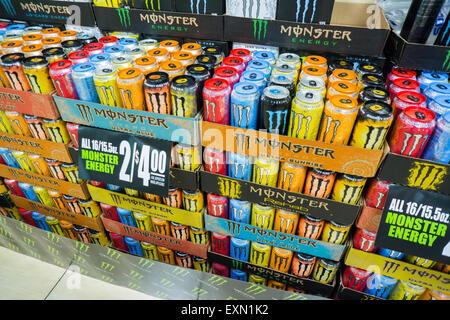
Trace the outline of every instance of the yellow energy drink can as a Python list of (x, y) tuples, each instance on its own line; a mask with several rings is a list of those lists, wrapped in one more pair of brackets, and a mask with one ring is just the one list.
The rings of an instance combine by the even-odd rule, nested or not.
[(123, 107), (122, 101), (116, 79), (117, 79), (118, 74), (117, 70), (113, 67), (106, 66), (96, 70), (94, 77), (94, 82), (99, 98), (101, 104), (113, 107)]
[(137, 190), (129, 188), (124, 188), (126, 194), (130, 196), (140, 198), (141, 196), (141, 192)]
[(207, 259), (201, 258), (202, 257), (193, 256), (193, 266), (195, 270), (205, 272), (209, 272), (210, 268), (210, 265)]
[(406, 255), (403, 260), (407, 262), (424, 268), (431, 269), (436, 265), (436, 261), (415, 256), (410, 255)]
[(28, 158), (32, 164), (35, 170), (35, 172), (41, 175), (47, 176), (51, 177), (51, 174), (47, 164), (44, 159), (40, 156), (38, 155), (30, 154), (29, 153)]
[(269, 264), (271, 252), (272, 247), (269, 245), (261, 244), (257, 242), (251, 242), (250, 255), (249, 259), (250, 263), (264, 267), (269, 267)]
[(49, 137), (51, 141), (58, 143), (61, 143), (66, 144), (72, 141), (66, 127), (65, 122), (59, 119), (43, 119), (44, 125), (47, 131)]
[[(15, 129), (14, 129), (10, 120), (6, 115), (6, 113), (4, 110), (0, 110), (0, 131), (4, 133), (16, 134), (15, 133)], [(30, 133), (31, 135), (31, 132)]]
[(289, 123), (288, 136), (302, 139), (315, 140), (318, 134), (324, 107), (323, 98), (319, 93), (312, 91), (305, 91), (307, 90), (298, 92), (292, 102), (290, 118)]
[(143, 251), (144, 256), (149, 259), (158, 261), (159, 259), (157, 247), (156, 245), (146, 242), (141, 242), (141, 246)]
[[(17, 112), (13, 111), (5, 111), (4, 114), (5, 116), (8, 120), (13, 130), (13, 133), (23, 136), (32, 137), (32, 134), (25, 119), (23, 115)], [(3, 123), (2, 127), (7, 127), (7, 125)]]
[(339, 267), (339, 262), (334, 261), (322, 258), (321, 259), (317, 259), (313, 270), (313, 279), (319, 282), (327, 284), (331, 283), (334, 279)]
[(196, 146), (178, 143), (175, 147), (176, 161), (177, 166), (181, 169), (189, 171), (194, 171), (200, 166), (202, 162), (200, 149), (200, 145)]
[(389, 295), (389, 300), (418, 300), (421, 295), (425, 292), (426, 288), (412, 283), (400, 280), (399, 280), (394, 287)]
[(160, 246), (157, 246), (158, 255), (159, 257), (159, 261), (170, 264), (175, 265), (175, 256), (174, 251), (168, 248)]
[(52, 232), (62, 236), (66, 236), (65, 235), (60, 225), (59, 226), (59, 221), (57, 218), (49, 216), (47, 216), (46, 218), (45, 216), (45, 221), (46, 221), (49, 227)]
[(184, 209), (189, 211), (196, 212), (200, 212), (203, 210), (204, 206), (204, 198), (203, 193), (199, 190), (192, 192), (186, 190), (182, 190), (182, 197), (183, 205)]
[(209, 232), (204, 229), (197, 228), (193, 227), (190, 227), (190, 236), (191, 242), (195, 243), (196, 244), (208, 244), (209, 242)]
[(263, 286), (266, 286), (267, 283), (267, 279), (258, 275), (253, 274), (249, 274), (248, 281), (248, 282)]
[(152, 232), (153, 230), (151, 219), (149, 215), (144, 214), (136, 212), (133, 212), (133, 215), (135, 219), (136, 224), (139, 229), (147, 231)]
[(92, 229), (88, 229), (88, 233), (90, 238), (93, 243), (104, 246), (108, 246), (109, 242), (109, 240), (105, 232), (101, 231), (94, 230)]
[(339, 224), (333, 221), (326, 221), (324, 225), (324, 228), (321, 236), (321, 240), (327, 242), (337, 244), (343, 244), (347, 238), (348, 235), (351, 227), (351, 225), (345, 225)]
[(54, 204), (53, 206), (58, 208), (60, 209), (67, 210), (66, 204), (63, 198), (63, 196), (60, 192), (53, 190), (48, 190), (48, 193), (49, 195), (52, 199)]
[(48, 94), (56, 90), (52, 80), (49, 74), (48, 62), (44, 56), (35, 56), (27, 58), (23, 61), (23, 69), (26, 76), (30, 85), (31, 89), (34, 93), (44, 94)]
[(79, 178), (78, 171), (78, 167), (76, 164), (72, 163), (63, 163), (62, 165), (62, 169), (66, 178), (69, 182), (78, 184), (82, 182), (81, 178), (80, 180)]
[(47, 189), (44, 188), (39, 186), (33, 186), (33, 190), (41, 203), (44, 205), (52, 207), (54, 207), (54, 202), (52, 198), (50, 196), (47, 190)]
[(22, 170), (34, 173), (36, 173), (36, 171), (32, 163), (28, 157), (27, 153), (20, 151), (13, 151), (12, 154)]
[(95, 218), (99, 217), (102, 213), (101, 209), (97, 202), (96, 202), (91, 199), (85, 200), (79, 199), (78, 201), (83, 215), (91, 218)]
[(273, 187), (276, 187), (278, 177), (279, 165), (279, 161), (275, 160), (271, 160), (266, 158), (259, 157), (255, 159), (255, 163), (253, 169), (253, 175), (252, 182)]
[(338, 174), (335, 180), (332, 193), (331, 195), (331, 199), (337, 201), (355, 205), (357, 204), (359, 200), (367, 180), (366, 178), (347, 174)]
[(253, 204), (252, 207), (251, 221), (251, 225), (253, 225), (261, 228), (266, 229), (272, 230), (275, 217), (275, 208), (270, 207), (268, 206), (264, 206), (257, 204)]

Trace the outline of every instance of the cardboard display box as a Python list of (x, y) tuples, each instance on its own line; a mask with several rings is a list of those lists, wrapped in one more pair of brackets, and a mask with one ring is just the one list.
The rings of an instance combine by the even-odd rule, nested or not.
[(5, 133), (0, 134), (0, 147), (6, 148), (12, 150), (23, 151), (29, 153), (37, 154), (45, 158), (53, 159), (69, 163), (73, 162), (71, 155), (68, 149), (68, 144), (56, 143), (51, 141), (43, 140), (17, 135)]
[(313, 23), (326, 24), (330, 23), (331, 18), (335, 1), (336, 0), (282, 0), (278, 1), (277, 12), (276, 20), (283, 20), (306, 23)]
[(134, 0), (132, 1), (133, 5), (133, 8), (140, 9), (144, 9), (154, 11), (175, 11), (175, 0)]
[(33, 185), (37, 185), (46, 188), (55, 190), (63, 194), (75, 197), (81, 199), (86, 200), (90, 198), (89, 192), (87, 190), (85, 182), (80, 184), (76, 184), (66, 181), (59, 180), (54, 178), (41, 175), (18, 169), (4, 165), (0, 165), (0, 177), (17, 180), (18, 181), (27, 183)]
[(121, 108), (105, 106), (101, 104), (86, 102), (78, 100), (63, 98), (55, 96), (55, 101), (63, 120), (65, 121), (98, 128), (124, 132), (144, 136), (192, 145), (196, 145), (200, 143), (199, 138), (199, 132), (201, 113), (197, 114), (196, 118), (186, 118), (170, 115), (153, 113), (146, 111), (133, 110)]
[(0, 109), (8, 111), (14, 111), (23, 114), (27, 114), (49, 119), (58, 119), (61, 117), (51, 94), (44, 95), (25, 91), (19, 91), (12, 89), (4, 88), (0, 88)]
[(74, 224), (84, 226), (91, 229), (98, 231), (103, 231), (104, 229), (102, 222), (100, 217), (94, 218), (88, 217), (80, 214), (76, 214), (69, 211), (60, 209), (55, 207), (50, 207), (30, 200), (22, 197), (11, 195), (11, 198), (14, 203), (16, 207), (22, 208), (31, 211), (35, 211), (41, 213), (45, 215), (54, 217), (60, 220), (68, 221)]
[(153, 232), (143, 230), (126, 225), (119, 222), (108, 219), (103, 216), (101, 217), (105, 230), (127, 237), (131, 237), (137, 240), (147, 242), (158, 246), (162, 246), (173, 250), (186, 253), (203, 258), (207, 258), (207, 249), (210, 244), (204, 245), (196, 244), (190, 241), (186, 241), (163, 235)]

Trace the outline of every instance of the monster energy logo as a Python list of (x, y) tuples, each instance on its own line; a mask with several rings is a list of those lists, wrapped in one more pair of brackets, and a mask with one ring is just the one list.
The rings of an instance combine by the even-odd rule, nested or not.
[(18, 73), (14, 71), (15, 72), (6, 71), (5, 69), (5, 73), (8, 79), (12, 85), (14, 89), (19, 89), (19, 85), (21, 89), (21, 91), (25, 91), (24, 87), (23, 87), (22, 83), (19, 78)]
[[(324, 189), (325, 191), (328, 187), (329, 182), (330, 184), (330, 180), (326, 180), (321, 178), (319, 178), (313, 175), (311, 175), (311, 182), (310, 187), (309, 194), (315, 197), (317, 197), (320, 195), (318, 194), (322, 189), (322, 184), (325, 183)], [(315, 188), (314, 192), (313, 193), (313, 188)], [(317, 181), (317, 185), (316, 183)]]
[[(369, 240), (369, 239), (362, 238), (361, 241), (361, 249), (362, 251), (366, 251), (370, 250), (373, 246), (374, 242), (373, 240)], [(366, 243), (367, 243), (367, 247), (365, 248)]]
[(94, 120), (93, 115), (91, 109), (88, 105), (78, 104), (76, 104), (77, 107), (81, 115), (82, 119), (90, 123), (92, 123)]
[(381, 146), (380, 145), (384, 140), (384, 136), (386, 135), (388, 131), (386, 127), (380, 127), (368, 126), (368, 130), (365, 143), (364, 144), (363, 148), (368, 149), (377, 149)]
[(45, 131), (44, 127), (42, 123), (28, 123), (28, 125), (34, 137), (35, 137), (42, 140), (47, 140), (47, 135)]
[[(420, 152), (424, 146), (424, 145), (428, 138), (428, 135), (417, 134), (413, 134), (406, 132), (402, 132), (405, 136), (400, 154), (408, 156), (411, 156), (411, 153), (415, 151), (421, 140), (423, 138), (419, 151)], [(411, 139), (413, 139), (412, 145), (408, 153), (405, 153)]]
[(295, 220), (291, 219), (287, 219), (283, 217), (279, 217), (280, 223), (280, 231), (283, 233), (287, 233), (291, 234), (292, 233), (295, 226), (294, 223)]
[(265, 20), (255, 19), (253, 21), (253, 33), (254, 39), (263, 40), (266, 38), (267, 33), (267, 29), (268, 21)]
[(118, 8), (117, 10), (116, 8), (119, 18), (120, 18), (120, 22), (122, 26), (122, 27), (126, 28), (130, 27), (131, 23), (130, 15), (129, 13), (129, 9), (125, 8)]
[(162, 262), (169, 263), (170, 263), (171, 259), (170, 258), (171, 256), (171, 252), (165, 253), (159, 252), (159, 256), (160, 256)]
[(187, 107), (186, 98), (184, 97), (179, 97), (175, 95), (172, 95), (172, 103), (175, 113), (176, 116), (185, 117), (187, 117), (188, 108)]
[(226, 221), (228, 228), (228, 232), (232, 234), (239, 234), (240, 232), (240, 225), (229, 220), (226, 220)]
[(153, 109), (156, 105), (157, 108), (152, 110), (156, 113), (165, 113), (167, 108), (168, 103), (167, 98), (167, 94), (166, 92), (162, 93), (152, 93), (147, 91), (148, 100), (151, 102)]
[(214, 238), (213, 245), (213, 252), (220, 253), (225, 250), (226, 245), (225, 240), (221, 240), (216, 238)]
[(159, 11), (161, 10), (160, 5), (160, 0), (157, 0), (157, 9), (155, 9), (155, 5), (154, 0), (146, 0), (145, 2), (147, 10), (148, 9), (154, 11), (158, 10)]
[(3, 6), (5, 9), (6, 13), (10, 16), (14, 16), (16, 15), (16, 11), (11, 1), (12, 0), (1, 0), (1, 2)]
[(410, 173), (408, 179), (408, 186), (431, 190), (437, 190), (438, 185), (444, 182), (445, 178), (447, 175), (447, 171), (446, 167), (437, 165), (419, 162), (414, 162), (414, 167), (409, 170)]
[[(125, 90), (121, 88), (120, 87), (119, 91), (121, 95), (122, 99), (125, 103), (123, 104), (128, 105), (129, 105), (131, 109), (134, 109), (136, 107), (133, 105), (132, 94), (130, 90)], [(129, 103), (126, 103), (127, 102)]]
[(33, 92), (36, 93), (42, 93), (41, 88), (38, 82), (37, 77), (38, 76), (34, 75), (26, 74), (27, 79), (31, 87)]
[(344, 187), (342, 201), (341, 199), (342, 202), (349, 203), (354, 202), (355, 199), (358, 199), (359, 195), (362, 190), (361, 186), (354, 186), (346, 185), (345, 183)]
[(274, 257), (273, 264), (274, 262), (274, 268), (272, 269), (279, 270), (290, 267), (286, 264), (288, 264), (289, 257), (285, 257), (277, 255), (272, 256)]
[[(264, 252), (254, 249), (251, 254), (251, 262), (252, 264), (256, 264), (263, 263), (266, 252)], [(261, 257), (261, 262), (259, 262), (259, 261)]]
[(217, 205), (219, 204), (210, 204), (211, 209), (212, 207), (212, 212), (209, 212), (212, 216), (219, 217), (223, 216), (225, 209), (225, 205), (223, 204)]
[(330, 143), (334, 143), (334, 140), (337, 134), (338, 129), (340, 125), (340, 121), (338, 120), (332, 120), (334, 119), (330, 116), (326, 116), (325, 119), (326, 119), (325, 126), (326, 126), (324, 132), (323, 131), (322, 141), (325, 141), (327, 135), (332, 125), (334, 125), (333, 128), (333, 134), (329, 142)]
[[(293, 109), (291, 114), (292, 118), (291, 122), (292, 124), (290, 129), (289, 136), (304, 139), (308, 136), (309, 128), (312, 118), (311, 116), (305, 116), (304, 114), (298, 113), (297, 114)], [(305, 129), (303, 137), (299, 135), (301, 130), (304, 125)], [(295, 128), (296, 130), (294, 134), (294, 132)], [(295, 124), (298, 123), (298, 125)]]
[(315, 279), (322, 282), (329, 282), (334, 274), (333, 269), (329, 269), (324, 267), (320, 264), (319, 263), (315, 273)]
[(232, 198), (240, 198), (241, 192), (241, 187), (240, 183), (234, 180), (219, 177), (218, 180), (219, 192), (224, 196)]
[(266, 168), (260, 167), (256, 165), (255, 168), (255, 176), (254, 178), (256, 183), (261, 184), (269, 184), (271, 172), (270, 173), (270, 169)]
[[(216, 103), (212, 102), (209, 101), (205, 99), (204, 101), (205, 109), (206, 107), (205, 113), (206, 119), (209, 119), (209, 121), (214, 122), (216, 122), (216, 117), (215, 119), (216, 112), (215, 114)], [(212, 119), (210, 119), (210, 114), (212, 115)]]
[(109, 194), (111, 198), (115, 205), (120, 205), (122, 201), (121, 202), (121, 198), (120, 196), (116, 194), (111, 193)]
[(383, 268), (383, 272), (388, 273), (395, 273), (400, 265), (401, 264), (393, 262), (391, 261), (385, 261)]
[(206, 159), (210, 168), (210, 172), (217, 173), (219, 172), (220, 159), (215, 158), (208, 156), (207, 159)]
[(118, 102), (115, 95), (115, 90), (113, 86), (97, 86), (97, 90), (99, 90), (99, 97), (102, 103), (105, 105), (111, 106), (118, 107)]
[[(200, 12), (200, 2), (202, 1), (203, 5), (203, 14), (206, 14), (207, 2), (207, 0), (194, 0), (190, 0), (191, 12), (192, 13), (201, 14), (202, 12)], [(196, 2), (196, 7), (194, 11), (194, 8), (194, 2)]]
[[(233, 109), (233, 114), (235, 118), (235, 123), (238, 127), (242, 128), (246, 128), (249, 126), (250, 118), (250, 106), (244, 106), (240, 105), (232, 104)], [(243, 124), (244, 119), (246, 120), (245, 124)]]
[(191, 211), (198, 211), (198, 204), (199, 200), (198, 199), (194, 199), (184, 198), (184, 205), (186, 210)]
[[(248, 247), (240, 246), (233, 246), (233, 250), (234, 258), (241, 260), (246, 260), (247, 255), (247, 251)], [(237, 267), (236, 267), (236, 268), (240, 269)]]
[(287, 110), (269, 111), (265, 111), (268, 115), (268, 129), (270, 132), (275, 131), (279, 131), (280, 133), (284, 133), (287, 121), (287, 116), (288, 110), (286, 109)]
[[(287, 171), (283, 169), (282, 170), (282, 181), (281, 185), (282, 185), (284, 189), (291, 190), (292, 186), (292, 183), (294, 178), (294, 174)], [(286, 185), (287, 182), (287, 187)]]
[(443, 71), (449, 71), (450, 67), (450, 50), (447, 50), (447, 54), (445, 59), (443, 63), (442, 62), (442, 67)]
[(332, 229), (330, 229), (326, 242), (337, 243), (343, 242), (342, 241), (347, 233), (347, 231), (338, 230)]
[(261, 228), (269, 228), (272, 224), (271, 220), (272, 216), (270, 215), (261, 214), (254, 212), (255, 225)]

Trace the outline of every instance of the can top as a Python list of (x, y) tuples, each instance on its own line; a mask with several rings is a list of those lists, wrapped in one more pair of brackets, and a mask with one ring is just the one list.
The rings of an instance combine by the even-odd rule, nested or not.
[(131, 62), (130, 58), (129, 58), (125, 56), (116, 56), (111, 58), (111, 63), (116, 65), (119, 64), (127, 64)]
[(321, 257), (319, 261), (321, 261), (326, 267), (333, 268), (337, 268), (339, 265), (339, 261), (335, 261), (328, 259), (322, 258)]
[(46, 57), (59, 56), (63, 56), (65, 55), (64, 50), (60, 47), (54, 47), (50, 48), (47, 48), (42, 51), (42, 54)]
[(383, 78), (377, 75), (371, 74), (366, 74), (362, 76), (362, 82), (368, 86), (380, 86), (384, 85), (385, 81)]
[(247, 82), (243, 81), (245, 82), (240, 82), (235, 85), (233, 89), (233, 91), (240, 95), (254, 95), (258, 93), (259, 92), (259, 88), (254, 84), (250, 82)]
[(118, 75), (119, 79), (123, 80), (127, 80), (134, 79), (138, 78), (142, 76), (142, 73), (140, 69), (131, 67), (132, 68), (125, 68), (119, 71)]
[(356, 85), (350, 82), (346, 81), (335, 81), (331, 86), (333, 89), (341, 93), (348, 94), (349, 94), (357, 92), (357, 88)]
[(303, 253), (296, 252), (294, 255), (296, 257), (301, 260), (310, 262), (315, 260), (317, 258), (314, 256)]
[(98, 53), (100, 54), (96, 54), (89, 57), (90, 62), (94, 63), (98, 63), (106, 61), (109, 61), (111, 58), (110, 54), (106, 53)]
[(175, 47), (179, 47), (179, 42), (175, 40), (165, 40), (160, 42), (160, 47), (173, 47), (171, 48)]
[(280, 86), (269, 86), (264, 89), (264, 96), (275, 100), (279, 100), (286, 99), (290, 94), (288, 89), (284, 87)]
[(21, 40), (12, 40), (10, 41), (2, 42), (1, 47), (5, 49), (6, 48), (13, 48), (22, 47), (23, 45), (23, 41)]
[(106, 47), (104, 51), (106, 53), (113, 53), (122, 52), (124, 49), (125, 48), (121, 45), (114, 45), (112, 46)]
[(182, 50), (195, 51), (197, 51), (202, 49), (202, 46), (200, 44), (196, 43), (185, 43), (181, 46)]
[(258, 82), (266, 80), (264, 75), (261, 71), (255, 70), (246, 70), (248, 71), (244, 71), (241, 76), (241, 79), (247, 81), (253, 81)]
[(96, 70), (95, 64), (88, 62), (85, 63), (81, 63), (74, 66), (73, 67), (72, 69), (73, 73), (80, 73), (87, 72), (91, 72)]
[(397, 99), (401, 101), (409, 104), (422, 105), (426, 102), (426, 97), (420, 93), (419, 93), (415, 91), (403, 91), (398, 94), (394, 99)]
[(135, 59), (135, 64), (139, 66), (151, 66), (156, 64), (156, 58), (151, 56), (145, 56)]
[(253, 52), (253, 56), (257, 59), (267, 60), (268, 59), (275, 59), (275, 54), (273, 52), (265, 50), (260, 50)]
[(206, 79), (204, 86), (207, 90), (216, 91), (222, 91), (226, 90), (230, 87), (230, 83), (227, 80), (218, 78), (212, 78), (207, 80)]
[(332, 74), (334, 77), (344, 81), (352, 81), (356, 80), (357, 77), (355, 72), (351, 70), (343, 69), (336, 69), (334, 70), (333, 70)]
[(137, 47), (132, 47), (134, 48), (126, 48), (124, 49), (124, 53), (131, 56), (136, 55), (142, 56), (144, 53), (144, 52), (141, 48)]
[(26, 53), (30, 52), (41, 51), (43, 49), (43, 45), (39, 43), (35, 44), (32, 44), (23, 46), (22, 48), (22, 52)]
[(331, 97), (329, 101), (335, 106), (341, 109), (348, 110), (352, 110), (357, 107), (357, 100), (349, 96), (345, 95), (339, 95), (339, 94)]
[(223, 49), (221, 47), (217, 46), (208, 46), (204, 48), (204, 52), (207, 54), (218, 55), (223, 55)]
[(437, 96), (433, 99), (436, 103), (445, 108), (450, 108), (450, 95), (440, 95), (438, 96)]
[(305, 58), (305, 63), (317, 65), (323, 65), (327, 64), (327, 59), (324, 57), (316, 55), (310, 55)]
[(174, 71), (178, 71), (181, 69), (183, 69), (183, 65), (179, 61), (175, 60), (168, 60), (160, 65), (160, 69), (164, 71), (168, 71), (170, 72)]
[(62, 31), (58, 28), (47, 28), (42, 30), (42, 34), (53, 34), (61, 32)]
[(152, 56), (161, 57), (168, 56), (169, 54), (168, 50), (164, 48), (155, 48), (148, 51), (147, 54)]
[(449, 76), (445, 73), (440, 73), (427, 71), (423, 71), (421, 74), (421, 76), (430, 80), (435, 81), (443, 81), (448, 80)]
[(23, 62), (23, 61), (25, 58), (24, 54), (22, 53), (12, 53), (1, 56), (1, 58), (2, 64), (6, 65), (10, 65)]
[(444, 113), (440, 118), (441, 121), (444, 121), (448, 124), (446, 125), (450, 124), (450, 111), (448, 111)]
[(259, 250), (270, 250), (271, 248), (271, 246), (269, 245), (256, 242), (252, 241), (251, 243), (251, 247), (253, 248), (257, 248)]
[(218, 67), (215, 71), (215, 75), (219, 77), (223, 77), (228, 78), (228, 77), (233, 78), (231, 77), (236, 77), (237, 73), (237, 70), (234, 68), (230, 66), (224, 66), (222, 67)]
[(145, 79), (145, 83), (148, 85), (156, 86), (159, 85), (164, 85), (169, 83), (169, 77), (167, 73), (159, 71), (155, 72), (152, 72), (146, 75)]
[(64, 30), (66, 31), (62, 31), (58, 33), (59, 37), (63, 38), (66, 37), (73, 37), (77, 35), (77, 32), (73, 30)]
[(241, 58), (239, 57), (235, 57), (231, 56), (233, 57), (225, 57), (222, 62), (223, 65), (230, 66), (241, 66), (244, 62), (245, 61)]
[(123, 38), (119, 39), (119, 44), (126, 46), (133, 45), (138, 43), (137, 39), (133, 38)]
[(297, 92), (297, 93), (295, 98), (299, 100), (301, 103), (314, 104), (318, 104), (322, 102), (323, 102), (322, 95), (319, 93), (315, 91), (305, 90), (304, 90)]
[(8, 30), (22, 30), (26, 28), (26, 25), (24, 24), (11, 24), (7, 26), (6, 29), (6, 30), (10, 31)]
[(79, 40), (66, 40), (61, 43), (61, 46), (64, 48), (69, 48), (82, 47), (83, 45), (81, 41)]
[(292, 64), (280, 62), (277, 62), (273, 68), (274, 69), (280, 72), (288, 73), (297, 72), (297, 69)]
[(35, 68), (42, 67), (48, 65), (48, 62), (44, 56), (34, 56), (36, 57), (32, 57), (26, 58), (23, 62), (23, 67), (26, 68)]
[(174, 53), (173, 52), (172, 58), (175, 60), (188, 60), (193, 59), (193, 55), (189, 52), (183, 51), (179, 51)]
[(371, 73), (378, 74), (382, 73), (382, 72), (379, 66), (375, 64), (368, 62), (363, 62), (359, 64), (357, 68), (358, 70), (367, 73)]
[(99, 77), (105, 77), (113, 75), (117, 73), (117, 69), (115, 67), (111, 66), (106, 66), (102, 68), (97, 68), (95, 71), (95, 75)]
[(71, 60), (75, 60), (89, 58), (89, 54), (88, 52), (84, 50), (79, 50), (81, 51), (76, 51), (69, 54), (68, 57)]
[(325, 88), (326, 84), (324, 80), (320, 78), (310, 77), (302, 77), (300, 81), (300, 83), (302, 86), (315, 89), (320, 88)]
[(202, 54), (197, 57), (197, 62), (199, 63), (213, 66), (214, 65), (217, 63), (217, 59), (214, 55)]
[[(348, 174), (343, 174), (342, 176), (343, 178), (351, 181), (360, 182), (365, 180), (366, 178), (354, 175)], [(374, 108), (377, 109), (379, 108)]]
[(329, 65), (334, 69), (340, 69), (353, 70), (354, 66), (355, 65), (351, 62), (347, 60), (343, 59), (339, 59), (334, 61)]
[(248, 63), (247, 68), (252, 69), (261, 70), (270, 69), (270, 63), (265, 60), (252, 60)]
[(250, 242), (251, 241), (239, 238), (234, 237), (230, 237), (230, 243), (234, 245), (243, 246), (247, 246)]
[(118, 42), (118, 38), (114, 36), (106, 36), (99, 39), (100, 44), (101, 43), (116, 43)]
[(429, 89), (443, 94), (449, 94), (450, 92), (450, 84), (442, 82), (438, 83), (434, 83), (430, 84)]
[(274, 74), (270, 77), (269, 81), (275, 83), (283, 85), (294, 85), (294, 81), (292, 76), (288, 75), (278, 74)]
[(57, 37), (47, 37), (49, 38), (45, 38), (42, 40), (42, 44), (45, 46), (47, 46), (53, 44), (57, 44), (61, 43), (61, 38)]
[[(299, 55), (294, 53), (288, 52), (286, 52), (279, 55), (278, 58), (279, 61), (283, 61), (289, 63), (295, 63), (300, 62), (301, 59)], [(273, 52), (272, 55), (273, 56), (274, 56)]]
[(209, 75), (209, 71), (204, 65), (198, 64), (192, 64), (186, 68), (187, 73), (194, 76), (200, 76)]
[(392, 119), (393, 115), (393, 109), (389, 104), (382, 102), (374, 101), (370, 101), (366, 103), (361, 107), (360, 112), (366, 115), (371, 119), (376, 120), (382, 120), (380, 121)]
[(83, 48), (85, 48), (83, 49), (89, 52), (103, 49), (103, 44), (98, 42), (95, 42), (93, 43), (86, 44)]
[(128, 244), (135, 244), (139, 242), (135, 239), (131, 237), (124, 237), (124, 241)]
[(241, 57), (239, 56), (245, 57), (250, 55), (252, 53), (249, 50), (241, 48), (235, 48), (237, 49), (232, 49), (230, 52), (230, 56), (236, 56)]
[(51, 63), (49, 67), (50, 71), (55, 72), (64, 70), (69, 69), (72, 67), (72, 62), (69, 60), (61, 60), (59, 61), (58, 61)]
[(302, 68), (302, 73), (312, 76), (320, 77), (321, 76), (326, 75), (326, 69), (322, 67), (313, 65), (309, 65)]
[(397, 67), (392, 69), (391, 73), (399, 77), (408, 78), (414, 78), (416, 77), (416, 73), (415, 71), (403, 68), (402, 68)]
[(29, 34), (25, 35), (22, 37), (25, 42), (30, 41), (38, 41), (42, 39), (43, 37), (42, 35), (37, 33), (32, 33), (34, 34)]
[(369, 86), (365, 88), (364, 88), (362, 93), (366, 99), (367, 98), (369, 100), (373, 99), (378, 100), (387, 100), (385, 99), (389, 98), (389, 92), (385, 89), (382, 87)]
[(175, 77), (174, 77), (171, 82), (172, 89), (173, 88), (177, 88), (181, 89), (186, 88), (190, 88), (196, 86), (196, 81), (194, 77), (187, 75), (180, 75)]
[(412, 107), (407, 107), (402, 113), (407, 117), (416, 123), (427, 124), (434, 121), (436, 117), (435, 113), (432, 111), (423, 107), (422, 107), (410, 106)]
[(393, 80), (392, 84), (393, 83), (396, 86), (409, 90), (411, 90), (419, 88), (420, 86), (419, 82), (418, 82), (415, 80), (404, 78), (400, 78)]

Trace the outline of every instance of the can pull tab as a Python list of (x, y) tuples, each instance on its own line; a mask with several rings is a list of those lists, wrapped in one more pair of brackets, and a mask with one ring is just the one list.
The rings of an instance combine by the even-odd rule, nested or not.
[(415, 114), (416, 117), (421, 120), (424, 120), (426, 117), (424, 113), (419, 111), (416, 111)]

